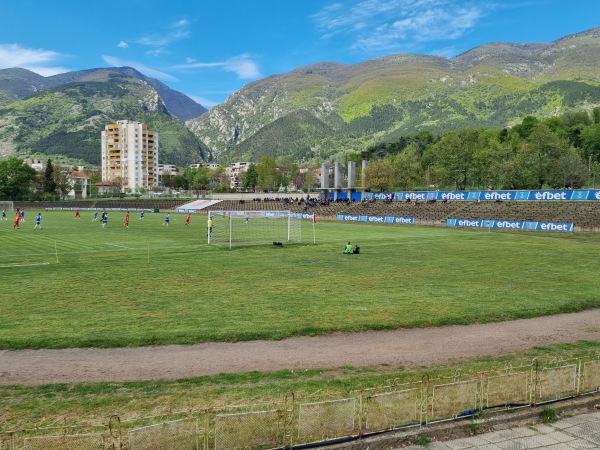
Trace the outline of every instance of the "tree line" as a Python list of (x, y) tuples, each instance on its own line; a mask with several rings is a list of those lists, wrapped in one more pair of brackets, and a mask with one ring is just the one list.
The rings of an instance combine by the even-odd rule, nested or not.
[[(73, 190), (82, 192), (83, 186), (78, 186), (77, 181), (73, 181), (68, 175), (68, 171), (62, 166), (48, 158), (44, 170), (38, 172), (18, 157), (10, 157), (0, 162), (0, 200), (49, 200), (64, 199)], [(100, 181), (100, 173), (90, 174), (90, 180), (92, 184)]]
[(583, 111), (572, 111), (561, 116), (542, 119), (528, 116), (515, 126), (502, 129), (464, 128), (457, 131), (449, 131), (437, 136), (428, 131), (421, 131), (409, 136), (404, 136), (394, 142), (377, 144), (360, 153), (351, 154), (349, 159), (357, 161), (369, 160), (361, 185), (368, 189), (385, 191), (393, 189), (412, 190), (417, 188), (490, 189), (505, 189), (580, 188), (586, 185), (594, 186), (599, 167), (600, 149), (600, 106), (590, 113)]
[[(410, 190), (426, 188), (453, 189), (507, 189), (580, 188), (587, 185), (595, 187), (595, 178), (600, 168), (600, 106), (590, 111), (572, 111), (561, 116), (541, 119), (529, 115), (514, 127), (499, 129), (465, 128), (436, 135), (429, 131), (422, 131), (388, 142), (373, 145), (361, 152), (350, 152), (346, 158), (359, 164), (364, 160), (369, 161), (364, 174), (358, 173), (358, 185), (370, 190)], [(251, 163), (246, 170), (234, 175), (236, 188), (232, 190), (232, 181), (223, 165), (213, 170), (206, 167), (186, 168), (178, 175), (164, 174), (160, 181), (164, 187), (186, 190), (225, 192), (233, 190), (274, 192), (282, 188), (311, 191), (317, 178), (315, 169), (322, 161), (303, 167), (284, 156), (263, 156), (258, 163)], [(64, 198), (73, 187), (61, 167), (48, 160), (45, 170), (38, 173), (17, 157), (0, 160), (0, 199), (11, 200)]]

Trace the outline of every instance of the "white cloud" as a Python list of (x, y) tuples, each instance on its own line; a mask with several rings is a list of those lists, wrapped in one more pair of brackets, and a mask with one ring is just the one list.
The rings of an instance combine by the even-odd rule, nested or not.
[(222, 102), (220, 102), (203, 97), (195, 95), (188, 95), (188, 97), (192, 99), (196, 102), (209, 109), (221, 103)]
[(124, 41), (120, 41), (117, 46), (119, 48), (127, 48), (129, 47), (128, 43)]
[(226, 61), (224, 66), (224, 70), (228, 72), (232, 72), (236, 73), (239, 78), (244, 79), (252, 79), (259, 78), (261, 74), (256, 63), (246, 54), (245, 54), (230, 59)]
[(70, 71), (63, 67), (54, 66), (50, 65), (64, 56), (51, 50), (24, 48), (17, 44), (0, 44), (0, 68), (14, 68), (18, 67), (30, 70), (43, 76), (49, 76)]
[(324, 7), (312, 17), (323, 39), (330, 39), (336, 36), (352, 37), (350, 47), (367, 51), (414, 47), (425, 42), (454, 40), (476, 27), (480, 20), (497, 6), (487, 1), (478, 2), (470, 0), (354, 0), (348, 4), (334, 3)]
[(137, 43), (159, 49), (166, 47), (173, 43), (190, 37), (190, 23), (186, 20), (179, 20), (171, 25), (167, 30), (157, 33), (144, 36), (136, 40)]
[(256, 79), (262, 76), (256, 63), (252, 60), (248, 54), (243, 54), (221, 62), (212, 62), (208, 63), (196, 62), (196, 60), (192, 58), (187, 58), (187, 63), (185, 64), (175, 66), (174, 68), (178, 70), (186, 70), (212, 68), (219, 68), (224, 71), (234, 73), (241, 79)]
[(106, 64), (107, 64), (111, 67), (131, 67), (137, 70), (145, 75), (150, 77), (155, 78), (166, 81), (179, 81), (176, 77), (166, 73), (149, 67), (141, 63), (134, 61), (129, 61), (118, 58), (113, 56), (103, 55), (102, 58)]

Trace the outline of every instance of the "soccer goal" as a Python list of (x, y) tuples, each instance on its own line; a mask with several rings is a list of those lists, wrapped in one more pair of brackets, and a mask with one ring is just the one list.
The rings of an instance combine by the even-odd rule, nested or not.
[[(293, 242), (297, 243), (301, 242), (301, 216), (287, 211), (209, 211), (208, 222), (209, 227), (208, 234), (208, 244), (221, 245), (227, 245), (231, 248), (235, 246)], [(212, 230), (209, 229), (212, 224)]]
[(0, 212), (4, 210), (9, 211), (14, 211), (14, 202), (12, 201), (0, 201)]

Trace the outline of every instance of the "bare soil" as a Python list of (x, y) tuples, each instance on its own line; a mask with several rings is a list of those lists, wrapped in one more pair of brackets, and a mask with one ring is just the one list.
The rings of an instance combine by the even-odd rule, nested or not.
[(466, 358), (503, 355), (535, 347), (561, 343), (573, 343), (581, 340), (600, 341), (600, 309), (574, 313), (497, 323), (420, 329), (405, 329), (359, 333), (343, 333), (314, 337), (297, 337), (276, 341), (256, 341), (233, 343), (209, 343), (185, 346), (175, 345), (151, 347), (102, 349), (88, 348), (84, 349), (0, 351), (0, 384), (36, 384), (164, 379), (174, 379), (223, 373), (255, 371), (274, 371), (283, 369), (332, 368), (344, 366), (375, 366), (384, 364), (409, 368), (447, 363)]

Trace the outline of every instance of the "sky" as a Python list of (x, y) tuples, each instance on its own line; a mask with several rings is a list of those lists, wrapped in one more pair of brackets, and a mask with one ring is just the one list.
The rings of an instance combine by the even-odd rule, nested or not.
[(0, 0), (0, 69), (16, 67), (25, 68), (44, 76), (84, 69), (130, 66), (182, 93), (208, 108), (224, 102), (228, 96), (253, 81), (292, 70), (301, 66), (322, 62), (359, 63), (373, 58), (399, 53), (435, 55), (451, 58), (477, 46), (492, 42), (529, 43), (550, 42), (565, 36), (600, 26), (600, 0), (274, 0), (128, 0), (121, 2), (103, 2), (75, 0), (24, 0), (12, 1)]

